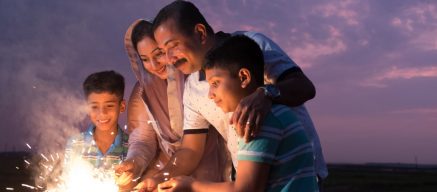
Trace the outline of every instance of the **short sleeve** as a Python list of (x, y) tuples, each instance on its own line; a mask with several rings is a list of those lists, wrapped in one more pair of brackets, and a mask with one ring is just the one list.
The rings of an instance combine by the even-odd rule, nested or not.
[(280, 75), (287, 70), (294, 67), (298, 67), (296, 63), (274, 42), (263, 34), (254, 32), (246, 32), (240, 31), (233, 34), (234, 35), (239, 34), (244, 35), (254, 40), (260, 47), (263, 53), (264, 57), (265, 64), (264, 71), (264, 80), (266, 84), (275, 84)]
[(251, 161), (270, 164), (274, 161), (276, 152), (279, 145), (279, 140), (263, 134), (262, 130), (257, 137), (249, 143), (245, 143), (243, 139), (239, 138), (239, 149), (237, 155), (237, 159), (240, 161)]
[(193, 94), (191, 92), (195, 90), (195, 86), (193, 81), (196, 81), (196, 76), (190, 75), (187, 80), (185, 85), (184, 92), (183, 100), (184, 110), (184, 134), (196, 130), (208, 130), (209, 125), (210, 125), (206, 118), (201, 114), (197, 108), (198, 107), (198, 103), (196, 103), (195, 98), (192, 97)]
[(240, 161), (244, 160), (270, 164), (272, 164), (276, 157), (276, 154), (281, 141), (282, 135), (281, 126), (280, 122), (269, 113), (266, 117), (258, 135), (250, 142), (246, 144), (242, 138), (239, 139), (239, 149), (237, 155), (237, 159)]

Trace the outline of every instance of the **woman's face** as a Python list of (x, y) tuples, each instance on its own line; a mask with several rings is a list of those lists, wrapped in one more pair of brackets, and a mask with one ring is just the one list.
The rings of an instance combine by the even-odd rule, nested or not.
[(143, 39), (138, 42), (137, 47), (138, 53), (142, 61), (144, 68), (149, 72), (157, 76), (162, 79), (166, 79), (167, 77), (167, 73), (166, 64), (167, 64), (165, 56), (160, 48), (158, 48), (157, 44), (152, 38), (148, 37), (144, 37)]

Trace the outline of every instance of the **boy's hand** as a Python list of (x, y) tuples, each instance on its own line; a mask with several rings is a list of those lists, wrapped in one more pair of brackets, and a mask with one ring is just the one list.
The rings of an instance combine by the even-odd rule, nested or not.
[(138, 173), (136, 173), (136, 165), (133, 160), (126, 160), (119, 165), (115, 167), (116, 183), (119, 186), (120, 190), (129, 190), (136, 185), (138, 178), (141, 175)]
[(191, 185), (193, 181), (194, 181), (192, 177), (184, 176), (177, 176), (179, 177), (172, 178), (168, 181), (161, 183), (158, 186), (158, 190), (159, 192), (163, 191), (168, 192), (174, 192), (183, 191), (181, 192), (187, 191), (191, 191)]
[(272, 101), (266, 97), (261, 89), (257, 89), (256, 91), (242, 99), (237, 107), (230, 120), (230, 124), (234, 124), (238, 137), (244, 137), (246, 143), (252, 140), (258, 133), (260, 129), (262, 123), (265, 117), (269, 111), (272, 105)]

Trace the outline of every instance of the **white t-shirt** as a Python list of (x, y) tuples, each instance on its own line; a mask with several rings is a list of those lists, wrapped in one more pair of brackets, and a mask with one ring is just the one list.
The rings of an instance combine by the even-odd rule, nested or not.
[[(214, 126), (227, 142), (228, 148), (231, 154), (234, 166), (237, 167), (238, 138), (233, 125), (229, 125), (229, 119), (232, 114), (225, 114), (208, 96), (209, 87), (208, 83), (204, 78), (202, 73), (198, 71), (189, 75), (185, 83), (183, 100), (184, 108), (184, 132), (200, 131), (207, 129), (210, 125)], [(297, 66), (280, 47), (267, 37), (260, 33), (253, 32), (238, 31), (231, 35), (244, 35), (254, 40), (260, 47), (263, 52), (265, 62), (264, 71), (264, 80), (265, 84), (275, 84), (280, 75), (287, 70)], [(312, 141), (315, 153), (315, 163), (317, 172), (320, 177), (325, 178), (328, 174), (325, 162), (323, 156), (319, 139), (311, 119), (304, 105), (291, 108), (297, 115), (303, 124), (310, 140)]]

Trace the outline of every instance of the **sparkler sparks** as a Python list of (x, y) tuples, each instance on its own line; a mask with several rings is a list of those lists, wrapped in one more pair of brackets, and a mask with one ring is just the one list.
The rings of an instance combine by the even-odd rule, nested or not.
[(29, 149), (33, 149), (31, 147), (27, 142), (26, 145)]
[(48, 162), (49, 162), (48, 158), (43, 154), (41, 153), (40, 155)]
[(15, 190), (13, 189), (15, 188), (7, 187), (6, 186), (6, 190), (11, 191)]
[(26, 160), (24, 160), (25, 163), (29, 165), (30, 165), (30, 162)]
[(26, 184), (21, 184), (21, 186), (26, 187), (32, 189), (36, 189), (36, 187)]
[(141, 177), (140, 176), (132, 180), (133, 182), (137, 182)]

